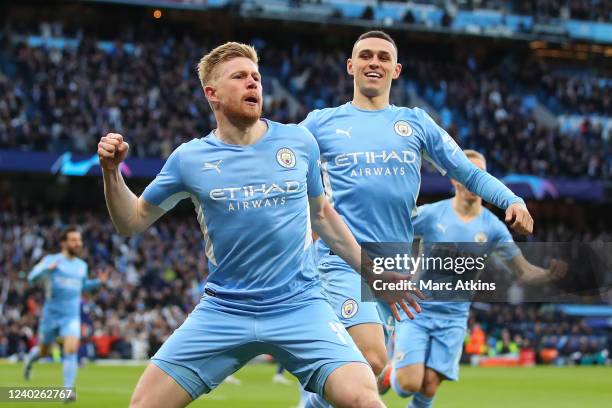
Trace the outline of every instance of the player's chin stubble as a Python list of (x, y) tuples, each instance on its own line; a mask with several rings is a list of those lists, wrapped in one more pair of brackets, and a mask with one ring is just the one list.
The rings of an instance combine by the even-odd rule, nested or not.
[(233, 122), (242, 124), (246, 125), (250, 125), (256, 122), (260, 119), (262, 111), (261, 105), (256, 109), (246, 109), (230, 107), (227, 107), (225, 111), (226, 116)]

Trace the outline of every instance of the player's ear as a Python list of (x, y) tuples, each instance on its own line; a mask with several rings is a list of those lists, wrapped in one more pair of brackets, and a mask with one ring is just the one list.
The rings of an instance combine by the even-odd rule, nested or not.
[(450, 181), (452, 185), (455, 190), (456, 191), (457, 191), (457, 187), (461, 184), (459, 182), (454, 179), (451, 178)]
[(402, 65), (399, 63), (397, 63), (394, 70), (392, 77), (392, 79), (396, 79), (398, 78), (400, 74), (402, 69)]
[(347, 70), (348, 74), (353, 75), (354, 75), (354, 72), (352, 60), (353, 59), (349, 58), (347, 60)]
[(206, 97), (209, 102), (210, 103), (219, 101), (216, 93), (216, 89), (214, 86), (210, 85), (206, 85), (204, 88), (204, 92)]

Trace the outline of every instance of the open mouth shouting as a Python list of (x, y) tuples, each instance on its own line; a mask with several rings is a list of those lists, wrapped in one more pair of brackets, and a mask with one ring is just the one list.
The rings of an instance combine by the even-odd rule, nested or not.
[(258, 106), (259, 102), (259, 97), (255, 95), (248, 95), (250, 96), (246, 96), (243, 100), (247, 105), (252, 106)]

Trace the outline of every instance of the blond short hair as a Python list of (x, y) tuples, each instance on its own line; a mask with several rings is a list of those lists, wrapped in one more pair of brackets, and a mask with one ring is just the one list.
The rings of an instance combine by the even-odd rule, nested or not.
[(486, 167), (486, 160), (484, 156), (479, 152), (475, 150), (470, 149), (466, 149), (465, 148), (464, 153), (468, 158), (469, 159), (477, 159), (482, 160), (485, 165), (485, 169)]
[(233, 59), (242, 57), (250, 59), (256, 64), (258, 64), (258, 56), (256, 50), (252, 46), (236, 42), (228, 42), (215, 48), (201, 58), (197, 66), (197, 70), (200, 81), (203, 88), (211, 83), (218, 77), (218, 72), (216, 70), (220, 64), (229, 61)]

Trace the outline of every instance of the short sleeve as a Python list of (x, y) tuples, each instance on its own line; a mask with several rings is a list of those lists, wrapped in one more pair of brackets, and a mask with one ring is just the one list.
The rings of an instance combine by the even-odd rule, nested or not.
[(146, 201), (167, 211), (171, 209), (181, 200), (189, 196), (189, 193), (185, 191), (180, 163), (180, 148), (174, 151), (168, 158), (162, 169), (156, 177), (147, 187), (143, 193), (143, 197)]
[(319, 147), (314, 137), (310, 131), (306, 130), (307, 135), (306, 142), (306, 149), (308, 157), (307, 189), (309, 197), (317, 197), (323, 195), (324, 191), (321, 177), (320, 162), (320, 152)]
[(315, 111), (310, 112), (307, 116), (299, 125), (305, 127), (316, 139), (318, 131), (317, 118), (317, 110), (313, 110)]

